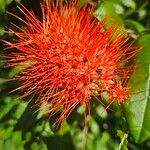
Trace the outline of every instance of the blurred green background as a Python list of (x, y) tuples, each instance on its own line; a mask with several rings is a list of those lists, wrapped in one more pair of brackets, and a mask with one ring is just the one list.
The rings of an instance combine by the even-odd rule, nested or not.
[[(5, 68), (5, 63), (1, 58), (0, 63), (0, 150), (128, 150), (150, 150), (150, 110), (149, 94), (144, 99), (140, 98), (140, 95), (134, 95), (131, 100), (135, 102), (136, 105), (130, 104), (120, 105), (113, 108), (116, 112), (107, 111), (101, 106), (94, 102), (91, 103), (91, 116), (88, 116), (88, 121), (87, 126), (84, 126), (84, 107), (81, 106), (74, 110), (68, 120), (63, 123), (61, 128), (54, 127), (54, 121), (57, 116), (53, 116), (49, 121), (47, 113), (46, 115), (44, 110), (39, 111), (38, 113), (34, 113), (37, 108), (26, 102), (27, 98), (24, 100), (20, 100), (21, 91), (12, 93), (8, 93), (17, 86), (19, 83), (11, 82), (5, 82), (5, 80), (15, 76), (19, 71), (15, 68)], [(93, 15), (99, 19), (104, 18), (107, 14), (111, 17), (113, 21), (119, 22), (120, 26), (124, 27), (127, 34), (132, 38), (143, 46), (143, 52), (136, 57), (142, 62), (146, 60), (147, 64), (145, 66), (144, 70), (138, 69), (136, 72), (146, 74), (146, 76), (140, 78), (142, 82), (136, 83), (139, 77), (133, 79), (130, 84), (138, 83), (139, 86), (133, 90), (135, 92), (140, 89), (145, 91), (145, 87), (141, 88), (142, 85), (149, 85), (149, 81), (146, 77), (150, 74), (146, 72), (149, 65), (150, 55), (150, 47), (148, 43), (150, 42), (150, 36), (149, 32), (150, 26), (150, 4), (149, 0), (102, 0), (96, 1), (89, 1), (89, 3), (97, 6)], [(4, 28), (15, 28), (11, 25), (11, 21), (19, 26), (23, 25), (15, 18), (6, 14), (6, 10), (20, 16), (21, 16), (17, 6), (20, 2), (29, 9), (32, 8), (36, 15), (40, 17), (41, 16), (40, 9), (40, 0), (0, 0), (0, 39), (13, 40), (13, 36), (4, 33)], [(3, 43), (0, 40), (0, 55), (6, 55), (10, 51), (4, 51)], [(135, 130), (135, 124), (139, 125), (140, 129)], [(141, 105), (143, 108), (135, 107)], [(84, 0), (79, 0), (82, 4)], [(134, 119), (138, 116), (140, 117), (136, 120)], [(141, 111), (142, 116), (139, 115), (140, 111)], [(146, 132), (142, 130), (146, 128)], [(144, 121), (141, 124), (140, 120)], [(148, 93), (144, 92), (143, 95)], [(104, 110), (103, 114), (100, 113)]]

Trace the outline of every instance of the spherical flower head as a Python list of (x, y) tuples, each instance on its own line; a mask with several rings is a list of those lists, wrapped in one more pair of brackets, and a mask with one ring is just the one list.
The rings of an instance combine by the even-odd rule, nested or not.
[(24, 89), (25, 92), (22, 96), (22, 98), (29, 95), (32, 95), (32, 99), (36, 99), (36, 103), (40, 108), (43, 104), (50, 106), (48, 112), (52, 115), (61, 110), (61, 114), (57, 121), (60, 122), (67, 118), (75, 107), (81, 104), (85, 104), (90, 111), (90, 102), (92, 97), (96, 97), (100, 99), (101, 92), (105, 91), (110, 93), (110, 100), (114, 99), (122, 103), (129, 98), (128, 90), (120, 84), (115, 84), (117, 80), (127, 79), (130, 71), (129, 67), (126, 65), (129, 61), (137, 52), (132, 44), (126, 44), (128, 39), (121, 30), (119, 34), (114, 34), (117, 27), (113, 26), (106, 30), (105, 28), (105, 24), (107, 20), (99, 21), (92, 15), (94, 8), (95, 7), (86, 5), (81, 8), (75, 0), (65, 5), (56, 1), (56, 4), (45, 4), (41, 5), (43, 20), (41, 21), (36, 17), (34, 13), (21, 6), (20, 11), (25, 15), (26, 21), (13, 14), (10, 14), (16, 17), (25, 24), (25, 27), (21, 29), (15, 26), (21, 30), (18, 32), (10, 30), (9, 32), (14, 34), (17, 38), (16, 43), (5, 41), (6, 45), (11, 48), (15, 48), (19, 51), (12, 53), (7, 57), (9, 58), (8, 62), (10, 66), (29, 63), (28, 67), (24, 69), (20, 75), (15, 78), (15, 80), (22, 81), (22, 85), (15, 90)]
[(119, 104), (120, 103), (123, 103), (127, 100), (129, 99), (129, 88), (125, 87), (122, 86), (121, 83), (118, 83), (114, 85), (114, 86), (109, 89), (109, 99), (112, 100), (117, 100)]

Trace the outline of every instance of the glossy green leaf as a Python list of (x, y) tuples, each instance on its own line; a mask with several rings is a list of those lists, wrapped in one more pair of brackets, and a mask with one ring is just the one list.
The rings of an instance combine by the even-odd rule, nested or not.
[(132, 135), (137, 143), (141, 143), (150, 138), (150, 99), (149, 95), (150, 95), (149, 91), (150, 87), (150, 47), (149, 43), (150, 39), (150, 34), (148, 34), (140, 37), (138, 41), (141, 46), (142, 44), (143, 48), (139, 53), (136, 58), (137, 60), (137, 67), (129, 83), (130, 88), (131, 86), (131, 91), (133, 95), (128, 103), (124, 105), (126, 118), (129, 125), (129, 128)]

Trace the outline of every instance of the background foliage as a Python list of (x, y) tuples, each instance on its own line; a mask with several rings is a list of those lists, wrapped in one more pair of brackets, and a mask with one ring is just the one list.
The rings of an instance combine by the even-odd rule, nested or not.
[[(5, 63), (0, 59), (0, 150), (54, 150), (52, 149), (59, 150), (105, 150), (146, 150), (150, 149), (150, 95), (149, 91), (150, 87), (150, 80), (149, 76), (150, 72), (150, 47), (149, 43), (150, 41), (150, 35), (149, 31), (150, 27), (150, 5), (149, 0), (100, 0), (98, 1), (89, 1), (90, 4), (97, 4), (96, 11), (92, 14), (100, 20), (106, 16), (110, 16), (110, 22), (118, 22), (120, 26), (124, 28), (125, 32), (131, 36), (135, 41), (141, 45), (143, 49), (136, 57), (138, 65), (133, 76), (129, 83), (133, 94), (130, 101), (128, 101), (125, 105), (113, 106), (115, 112), (109, 111), (106, 112), (103, 107), (94, 102), (91, 103), (92, 111), (90, 116), (88, 116), (88, 121), (87, 126), (84, 126), (84, 119), (83, 115), (85, 107), (81, 106), (73, 112), (67, 121), (63, 123), (61, 128), (57, 128), (53, 126), (54, 121), (56, 116), (55, 116), (48, 120), (48, 116), (43, 109), (37, 113), (34, 113), (37, 108), (35, 107), (31, 108), (32, 104), (28, 104), (25, 100), (20, 100), (19, 96), (22, 92), (8, 93), (16, 87), (18, 83), (8, 82), (6, 84), (5, 80), (14, 76), (20, 71), (15, 68), (5, 68)], [(0, 38), (2, 39), (13, 40), (12, 35), (4, 34), (4, 28), (6, 27), (13, 28), (11, 22), (21, 26), (20, 22), (6, 14), (7, 10), (16, 14), (21, 15), (17, 8), (17, 4), (21, 3), (28, 8), (32, 8), (37, 16), (41, 16), (40, 11), (40, 0), (0, 0)], [(3, 55), (7, 52), (2, 49), (4, 48), (2, 43), (0, 43), (0, 54)], [(81, 4), (84, 3), (84, 0), (80, 0)]]

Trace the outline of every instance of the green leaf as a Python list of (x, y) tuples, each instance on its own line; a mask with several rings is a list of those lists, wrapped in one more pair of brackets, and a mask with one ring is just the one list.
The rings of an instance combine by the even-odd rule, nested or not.
[(100, 133), (99, 127), (97, 122), (92, 118), (91, 117), (90, 124), (90, 128), (93, 135), (98, 137)]
[(120, 16), (119, 16), (118, 12), (118, 8), (116, 8), (116, 3), (112, 1), (104, 1), (103, 3), (99, 3), (97, 6), (97, 8), (93, 14), (98, 20), (101, 20), (106, 19), (105, 26), (106, 29), (110, 28), (112, 26), (116, 27), (116, 31), (115, 31), (114, 35), (118, 35), (118, 33), (123, 32), (125, 32), (124, 23)]
[(129, 8), (135, 9), (136, 8), (136, 4), (134, 0), (122, 0), (122, 3), (127, 7), (131, 7)]
[(97, 19), (101, 20), (105, 18), (106, 17), (110, 17), (109, 21), (114, 23), (115, 22), (117, 21), (118, 22), (121, 24), (123, 24), (123, 22), (119, 15), (118, 16), (117, 11), (115, 7), (116, 7), (116, 3), (115, 3), (111, 1), (106, 1), (101, 4), (98, 4), (97, 8), (93, 14)]
[(150, 114), (149, 116), (150, 110), (150, 99), (149, 95), (150, 83), (150, 47), (149, 43), (150, 39), (150, 34), (145, 34), (147, 35), (143, 35), (139, 38), (138, 43), (143, 46), (143, 48), (136, 57), (137, 61), (137, 67), (129, 83), (130, 88), (131, 86), (131, 91), (133, 94), (130, 100), (127, 104), (124, 105), (126, 118), (129, 125), (129, 128), (132, 135), (137, 143), (141, 143), (150, 138), (150, 124), (149, 126), (150, 120)]
[(83, 115), (86, 110), (86, 106), (83, 104), (84, 105), (80, 105), (77, 110), (77, 113), (81, 115)]
[(21, 0), (15, 0), (15, 2), (20, 3)]
[(145, 9), (139, 9), (138, 12), (138, 16), (140, 20), (144, 19), (144, 18), (147, 14), (147, 10)]
[(9, 72), (8, 76), (11, 78), (18, 74), (25, 69), (31, 66), (33, 63), (32, 61), (24, 61), (26, 62), (22, 62), (20, 63), (16, 66)]
[(4, 27), (0, 25), (0, 35), (1, 37), (4, 33)]
[(34, 130), (35, 128), (35, 127), (37, 124), (37, 119), (36, 121), (37, 113), (34, 114), (34, 112), (35, 112), (37, 108), (33, 107), (35, 108), (31, 108), (31, 106), (34, 104), (29, 103), (25, 109), (24, 110), (20, 117), (15, 125), (14, 130), (22, 130), (24, 132), (32, 130), (32, 126)]
[(6, 3), (6, 1), (4, 0), (0, 0), (0, 13), (5, 11)]
[(4, 116), (5, 117), (6, 114), (10, 112), (13, 107), (18, 104), (19, 104), (19, 101), (14, 97), (15, 98), (11, 97), (6, 97), (4, 101), (5, 102), (4, 105), (0, 106), (0, 118), (1, 120)]
[(127, 138), (128, 136), (129, 135), (120, 130), (117, 130), (117, 136), (119, 136), (121, 140), (121, 143), (119, 145), (119, 150), (128, 150), (127, 146), (128, 142)]
[(114, 7), (115, 7), (117, 13), (120, 14), (124, 14), (125, 10), (124, 10), (123, 6), (117, 3), (114, 3)]
[(6, 0), (7, 5), (10, 5), (13, 0)]
[(70, 128), (70, 126), (66, 123), (68, 122), (64, 121), (61, 126), (60, 130), (58, 131), (58, 135), (62, 136), (68, 133), (66, 132), (69, 132)]
[(134, 20), (128, 19), (124, 22), (127, 24), (127, 25), (139, 32), (141, 32), (145, 30), (144, 26), (138, 22)]
[(108, 116), (108, 112), (106, 110), (106, 108), (105, 108), (100, 105), (96, 108), (96, 112), (100, 118), (101, 116), (102, 119), (106, 119)]

